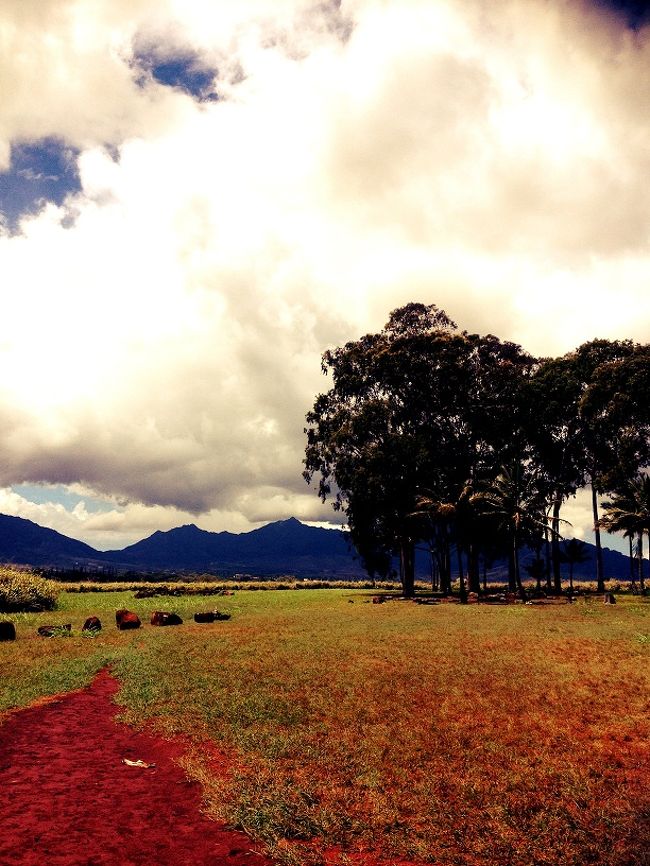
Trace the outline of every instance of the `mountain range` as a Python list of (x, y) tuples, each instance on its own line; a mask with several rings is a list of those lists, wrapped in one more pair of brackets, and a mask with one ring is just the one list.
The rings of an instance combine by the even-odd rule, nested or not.
[[(228, 576), (239, 574), (266, 576), (288, 575), (342, 579), (361, 579), (366, 575), (344, 531), (307, 526), (295, 518), (274, 522), (246, 533), (208, 532), (191, 524), (164, 531), (156, 531), (150, 536), (121, 550), (99, 551), (84, 543), (19, 517), (0, 515), (0, 562), (67, 569), (155, 572), (192, 572)], [(623, 580), (629, 579), (629, 558), (621, 553), (604, 548), (605, 577)], [(595, 545), (586, 544), (592, 559), (574, 567), (575, 579), (593, 579), (595, 574)], [(417, 577), (426, 579), (430, 574), (429, 557), (427, 551), (418, 551), (416, 558)], [(505, 573), (505, 565), (498, 562), (490, 572), (490, 577), (501, 578)], [(529, 557), (524, 550), (521, 557), (524, 565)]]

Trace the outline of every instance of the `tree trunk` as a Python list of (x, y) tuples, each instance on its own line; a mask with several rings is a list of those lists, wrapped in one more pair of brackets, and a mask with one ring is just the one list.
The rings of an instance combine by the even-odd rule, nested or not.
[(431, 545), (429, 548), (430, 560), (430, 567), (431, 581), (432, 591), (434, 592), (438, 589), (439, 581), (439, 570), (438, 565), (434, 551), (433, 547)]
[(630, 569), (630, 573), (631, 587), (633, 591), (636, 585), (636, 572), (635, 568), (633, 542), (633, 534), (629, 534), (629, 551)]
[(414, 582), (414, 542), (409, 539), (402, 539), (400, 545), (400, 575), (402, 584), (403, 596), (411, 598), (415, 596)]
[(459, 590), (460, 594), (460, 604), (468, 604), (468, 599), (465, 581), (463, 574), (461, 572), (460, 579), (460, 586)]
[(551, 578), (551, 543), (549, 537), (549, 530), (548, 526), (545, 526), (545, 566), (546, 588), (548, 593), (551, 593), (553, 586)]
[(641, 594), (645, 594), (644, 564), (643, 553), (643, 532), (639, 532), (639, 543), (638, 547), (639, 563), (638, 561), (639, 569), (639, 589)]
[(487, 559), (485, 555), (483, 558), (483, 589), (484, 593), (487, 593)]
[(562, 588), (560, 558), (559, 533), (559, 519), (561, 504), (561, 500), (558, 496), (554, 501), (553, 505), (552, 526), (552, 536), (551, 540), (552, 550), (553, 580), (555, 593), (561, 594)]
[(468, 577), (469, 591), (479, 594), (481, 590), (480, 577), (479, 556), (477, 546), (472, 543), (469, 548), (468, 555)]
[(451, 595), (451, 555), (448, 528), (445, 526), (442, 531), (441, 546), (442, 553), (441, 558), (441, 591), (445, 597)]
[(515, 532), (513, 536), (513, 548), (514, 580), (516, 589), (519, 593), (523, 601), (526, 598), (525, 593), (521, 579), (520, 571), (518, 534)]
[(596, 565), (597, 587), (598, 592), (605, 592), (604, 575), (604, 569), (600, 530), (598, 522), (599, 518), (597, 492), (594, 483), (592, 474), (591, 484), (592, 492), (592, 507), (594, 523), (594, 530), (596, 546)]
[(515, 558), (513, 554), (512, 546), (508, 553), (508, 590), (512, 593), (516, 592), (517, 586), (516, 587), (515, 566)]

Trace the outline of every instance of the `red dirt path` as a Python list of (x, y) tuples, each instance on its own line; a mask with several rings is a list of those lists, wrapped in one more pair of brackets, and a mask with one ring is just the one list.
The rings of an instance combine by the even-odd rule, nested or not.
[[(179, 745), (141, 733), (113, 719), (119, 708), (110, 701), (119, 686), (107, 671), (98, 675), (90, 687), (10, 715), (0, 727), (0, 865), (5, 866), (270, 866), (270, 861), (254, 852), (246, 835), (232, 831), (201, 814), (200, 786), (189, 781), (174, 760), (184, 752)], [(131, 768), (122, 763), (122, 758), (157, 763), (154, 769)]]

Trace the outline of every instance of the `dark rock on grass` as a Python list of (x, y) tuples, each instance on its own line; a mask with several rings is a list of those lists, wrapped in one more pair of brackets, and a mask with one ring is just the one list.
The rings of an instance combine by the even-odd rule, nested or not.
[(13, 622), (9, 621), (0, 621), (0, 641), (11, 641), (16, 639), (16, 635), (15, 626)]
[(225, 621), (230, 619), (232, 615), (216, 610), (205, 612), (199, 612), (194, 614), (194, 621), (198, 623), (211, 623), (217, 621)]
[(141, 622), (139, 617), (133, 612), (126, 609), (121, 609), (116, 612), (116, 625), (119, 630), (127, 630), (140, 628)]
[(180, 625), (184, 622), (181, 617), (175, 613), (162, 611), (154, 611), (151, 616), (151, 625), (156, 626), (165, 626)]
[(99, 618), (95, 616), (90, 616), (85, 621), (82, 629), (83, 631), (96, 632), (101, 631), (102, 627), (101, 622)]
[(67, 636), (71, 635), (71, 624), (60, 624), (56, 625), (49, 624), (38, 627), (38, 634), (44, 637)]

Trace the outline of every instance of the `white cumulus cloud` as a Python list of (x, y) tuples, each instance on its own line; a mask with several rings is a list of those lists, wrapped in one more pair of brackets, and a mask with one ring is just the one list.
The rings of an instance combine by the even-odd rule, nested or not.
[[(0, 120), (0, 167), (9, 168), (11, 144), (49, 136), (77, 149), (81, 191), (23, 221), (19, 234), (0, 236), (3, 333), (0, 337), (0, 485), (28, 482), (75, 485), (122, 504), (106, 513), (63, 515), (53, 506), (40, 521), (103, 546), (195, 518), (206, 528), (242, 529), (291, 514), (317, 522), (329, 515), (301, 478), (304, 416), (318, 390), (328, 387), (318, 364), (323, 350), (383, 325), (392, 309), (413, 299), (439, 304), (463, 327), (520, 341), (533, 353), (559, 354), (594, 336), (646, 338), (650, 316), (650, 205), (645, 189), (648, 167), (650, 34), (626, 30), (621, 21), (585, 2), (516, 0), (495, 5), (457, 0), (348, 0), (337, 2), (153, 0), (13, 0), (0, 8), (2, 113)], [(200, 102), (178, 88), (165, 87), (137, 66), (143, 51), (164, 59), (188, 52), (214, 73), (218, 101)], [(29, 507), (5, 494), (0, 509), (26, 516)]]

